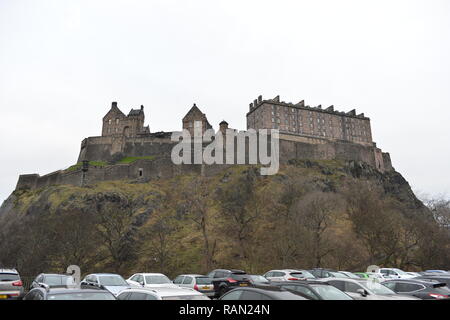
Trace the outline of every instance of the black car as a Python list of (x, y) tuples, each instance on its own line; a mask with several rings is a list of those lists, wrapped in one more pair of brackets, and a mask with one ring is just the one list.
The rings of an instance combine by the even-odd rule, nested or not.
[(61, 274), (39, 274), (33, 281), (30, 286), (30, 290), (40, 287), (44, 288), (48, 287), (52, 288), (59, 287), (72, 287), (76, 286), (75, 280), (71, 275)]
[(409, 295), (422, 299), (450, 299), (450, 289), (446, 287), (446, 283), (435, 281), (422, 280), (410, 279), (396, 279), (394, 280), (388, 280), (381, 283), (382, 284), (395, 292), (400, 294)]
[(214, 286), (214, 297), (218, 298), (223, 295), (230, 290), (239, 287), (246, 287), (251, 285), (251, 280), (249, 275), (245, 271), (232, 269), (217, 269), (210, 272), (207, 276), (212, 279), (212, 283)]
[(85, 289), (75, 288), (43, 288), (39, 287), (31, 290), (26, 294), (23, 300), (116, 300), (115, 296), (106, 290)]
[(443, 274), (445, 273), (439, 274), (435, 273), (431, 275), (429, 274), (423, 275), (419, 277), (413, 278), (416, 280), (417, 280), (436, 281), (444, 283), (446, 283), (447, 287), (450, 288), (450, 274)]
[(271, 282), (272, 285), (291, 291), (295, 293), (299, 293), (303, 296), (305, 296), (312, 300), (354, 300), (350, 296), (326, 282), (320, 281), (281, 281), (279, 282)]
[(276, 286), (265, 286), (261, 287), (255, 286), (253, 287), (247, 287), (237, 288), (230, 291), (219, 298), (219, 300), (309, 300), (308, 298), (301, 295), (297, 294)]

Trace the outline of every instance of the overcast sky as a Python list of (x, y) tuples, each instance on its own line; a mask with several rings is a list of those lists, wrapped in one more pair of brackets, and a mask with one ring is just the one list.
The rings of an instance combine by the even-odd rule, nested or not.
[(226, 119), (231, 127), (243, 130), (246, 126), (245, 116), (249, 103), (262, 94), (264, 99), (280, 95), (283, 101), (295, 103), (304, 99), (307, 105), (333, 106), (342, 111), (356, 110), (371, 118), (374, 139), (383, 151), (390, 152), (394, 167), (408, 180), (415, 191), (432, 195), (450, 194), (450, 125), (450, 0), (404, 1), (298, 1), (205, 0), (87, 1), (0, 0), (0, 201), (6, 198), (15, 187), (19, 174), (28, 173), (46, 174), (75, 164), (83, 137), (101, 135), (101, 119), (115, 100), (125, 114), (133, 107), (145, 106), (146, 122), (152, 131), (180, 130), (183, 116), (195, 102), (216, 129), (221, 120)]

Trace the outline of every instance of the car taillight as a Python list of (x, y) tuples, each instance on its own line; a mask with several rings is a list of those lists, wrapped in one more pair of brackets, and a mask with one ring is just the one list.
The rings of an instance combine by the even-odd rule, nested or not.
[(17, 281), (16, 281), (11, 284), (14, 286), (22, 286), (23, 284), (21, 280)]
[(288, 278), (288, 280), (294, 280), (292, 281), (299, 280), (298, 278), (294, 278), (290, 277), (292, 278)]
[(198, 285), (196, 283), (194, 286), (195, 291), (196, 290), (198, 290)]
[(434, 293), (429, 293), (429, 297), (430, 296), (436, 299), (446, 299), (450, 296)]
[(231, 283), (235, 283), (238, 281), (231, 278), (227, 278), (227, 281)]

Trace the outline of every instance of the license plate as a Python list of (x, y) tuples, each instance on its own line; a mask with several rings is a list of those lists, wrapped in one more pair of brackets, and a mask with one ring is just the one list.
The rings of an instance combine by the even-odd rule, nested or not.
[(0, 295), (0, 299), (6, 299), (9, 297), (6, 295)]
[(248, 284), (246, 283), (240, 283), (240, 286), (248, 286)]
[(208, 286), (204, 286), (200, 289), (205, 290), (210, 290), (210, 287)]

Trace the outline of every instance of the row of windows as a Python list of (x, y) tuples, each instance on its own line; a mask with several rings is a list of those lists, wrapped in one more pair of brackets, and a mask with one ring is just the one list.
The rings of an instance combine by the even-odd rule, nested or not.
[[(119, 124), (120, 119), (116, 118), (115, 121), (116, 124)], [(112, 123), (112, 119), (109, 119), (108, 122), (109, 125), (113, 124)]]

